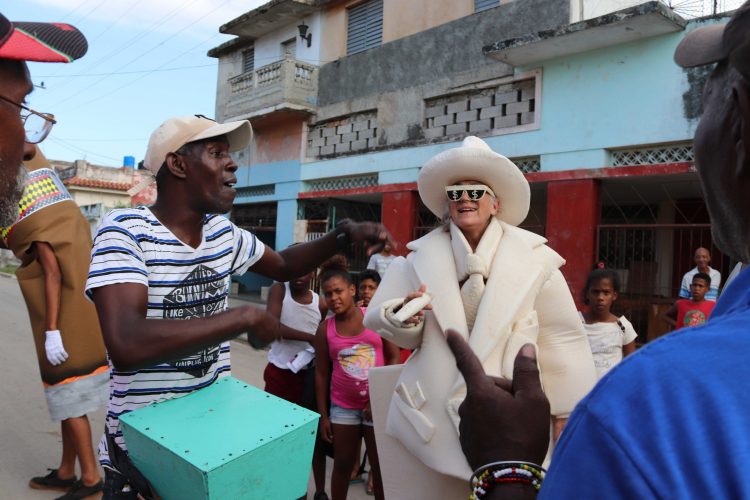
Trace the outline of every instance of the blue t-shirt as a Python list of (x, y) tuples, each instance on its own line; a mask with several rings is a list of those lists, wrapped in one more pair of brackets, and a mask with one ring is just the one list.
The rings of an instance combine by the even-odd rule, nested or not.
[(690, 334), (671, 334), (657, 340), (627, 358), (600, 380), (592, 392), (578, 404), (572, 415), (552, 458), (552, 463), (539, 498), (603, 498), (610, 499), (681, 498), (750, 498), (750, 366), (746, 354), (750, 345), (750, 273), (746, 269), (726, 288), (707, 323), (691, 330)]

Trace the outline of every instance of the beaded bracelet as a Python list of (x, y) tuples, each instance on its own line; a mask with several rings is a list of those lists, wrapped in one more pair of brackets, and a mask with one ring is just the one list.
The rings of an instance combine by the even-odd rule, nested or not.
[(540, 488), (546, 472), (543, 468), (535, 464), (527, 462), (520, 462), (502, 461), (488, 464), (477, 469), (472, 475), (470, 485), (472, 492), (468, 499), (473, 500), (481, 500), (497, 483), (520, 483), (530, 485), (538, 491)]

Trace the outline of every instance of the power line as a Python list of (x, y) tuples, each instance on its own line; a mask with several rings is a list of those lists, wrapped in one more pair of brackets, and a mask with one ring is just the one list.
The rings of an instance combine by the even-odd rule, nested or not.
[[(92, 62), (86, 61), (86, 65), (97, 68), (99, 64), (113, 59), (112, 57), (122, 52), (143, 38), (142, 37), (153, 32), (172, 18), (185, 8), (196, 2), (198, 0), (192, 0), (183, 5), (180, 5), (160, 18), (155, 25), (150, 28), (137, 33), (117, 48), (109, 52), (100, 58)], [(85, 89), (88, 89), (109, 77), (105, 76), (98, 80)], [(66, 81), (60, 86), (58, 86), (55, 90), (59, 91), (59, 89), (65, 87)], [(139, 54), (138, 58), (149, 52), (149, 50)]]
[(54, 137), (48, 137), (51, 141), (56, 143), (60, 146), (78, 155), (84, 155), (84, 158), (89, 155), (92, 156), (102, 158), (119, 163), (123, 160), (99, 154), (79, 147), (68, 143), (67, 142)]
[[(84, 104), (89, 105), (113, 94), (129, 86), (151, 74), (154, 71), (151, 71), (140, 76), (116, 88), (90, 100)], [(167, 62), (169, 62), (178, 59), (192, 51), (197, 47), (214, 38), (221, 34), (218, 33), (201, 42), (197, 46), (192, 47), (175, 58)], [(165, 65), (169, 63), (165, 63)]]
[(117, 139), (98, 139), (76, 138), (60, 138), (56, 138), (59, 140), (75, 142), (75, 141), (82, 142), (130, 142), (147, 141), (149, 138), (137, 138), (125, 139), (121, 138)]

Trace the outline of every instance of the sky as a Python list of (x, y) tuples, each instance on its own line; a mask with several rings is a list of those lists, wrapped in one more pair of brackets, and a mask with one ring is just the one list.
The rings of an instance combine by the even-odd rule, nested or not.
[(29, 65), (35, 89), (28, 99), (29, 106), (38, 111), (53, 113), (58, 121), (41, 147), (48, 159), (70, 161), (83, 158), (93, 164), (117, 167), (122, 166), (123, 156), (135, 156), (136, 162), (143, 159), (150, 133), (170, 116), (199, 114), (214, 117), (218, 60), (207, 56), (208, 50), (232, 38), (218, 33), (221, 25), (262, 4), (268, 0), (14, 0), (4, 3), (0, 10), (11, 21), (67, 22), (78, 28), (88, 38), (89, 50), (84, 57), (70, 64), (33, 63)]

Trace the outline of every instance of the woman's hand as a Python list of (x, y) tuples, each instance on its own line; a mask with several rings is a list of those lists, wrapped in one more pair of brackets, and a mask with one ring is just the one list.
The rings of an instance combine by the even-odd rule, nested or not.
[(332, 444), (333, 442), (333, 434), (332, 429), (331, 422), (329, 417), (321, 417), (320, 422), (320, 428), (321, 438), (325, 441)]
[[(424, 311), (428, 310), (432, 310), (432, 304), (427, 304), (423, 309), (418, 312), (413, 316), (405, 320), (403, 324), (414, 325), (418, 325), (423, 319), (424, 315)], [(426, 291), (426, 285), (422, 284), (418, 290), (407, 295), (404, 300), (404, 305), (413, 300), (424, 295)], [(393, 311), (397, 312), (401, 309), (399, 308)]]

